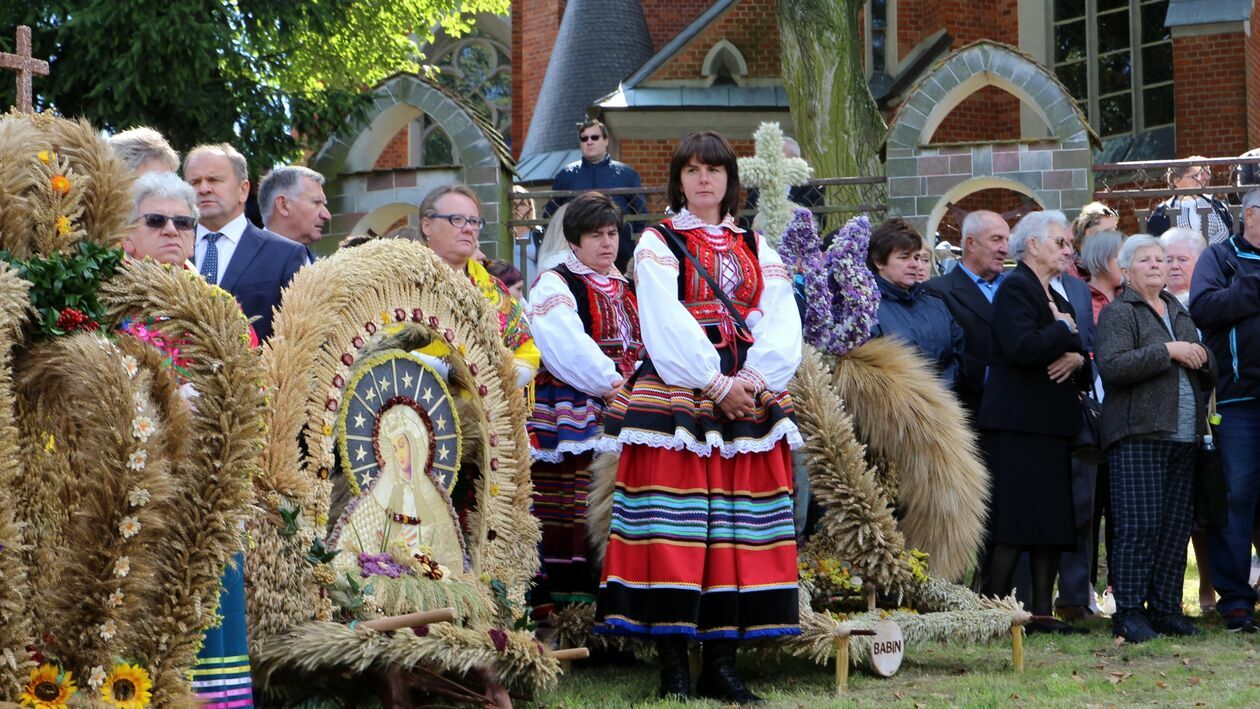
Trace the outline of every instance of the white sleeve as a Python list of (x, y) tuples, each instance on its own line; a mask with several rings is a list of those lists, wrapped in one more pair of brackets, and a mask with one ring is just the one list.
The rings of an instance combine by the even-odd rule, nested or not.
[(765, 389), (775, 392), (784, 390), (796, 372), (802, 357), (802, 327), (796, 303), (790, 274), (776, 251), (758, 235), (758, 251), (763, 287), (757, 312), (751, 313), (748, 319), (754, 340), (745, 364), (738, 377), (754, 384), (758, 390)]
[(615, 381), (621, 378), (614, 363), (586, 332), (578, 313), (576, 301), (563, 278), (554, 272), (548, 271), (542, 274), (530, 291), (530, 323), (532, 335), (547, 369), (559, 379), (585, 393), (595, 396), (603, 396), (611, 390)]
[(634, 255), (634, 265), (643, 342), (656, 372), (667, 385), (701, 390), (710, 398), (718, 402), (730, 391), (731, 379), (720, 372), (720, 356), (697, 321), (678, 299), (679, 262), (654, 229), (646, 229), (640, 237)]

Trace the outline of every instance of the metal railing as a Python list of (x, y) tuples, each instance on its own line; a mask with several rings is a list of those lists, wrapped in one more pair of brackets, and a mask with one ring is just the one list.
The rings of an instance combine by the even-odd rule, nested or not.
[[(808, 181), (805, 185), (819, 188), (823, 192), (824, 200), (822, 205), (808, 207), (822, 225), (845, 215), (864, 213), (884, 214), (888, 208), (886, 197), (886, 178), (882, 176), (861, 176), (857, 177), (821, 178)], [(658, 223), (668, 215), (663, 204), (667, 189), (662, 186), (600, 189), (601, 193), (611, 197), (622, 196), (643, 196), (649, 210), (642, 214), (627, 214), (623, 217), (627, 223), (648, 225)], [(523, 227), (531, 230), (540, 227), (545, 230), (551, 221), (551, 217), (514, 218), (505, 223), (513, 239), (516, 265), (520, 268), (527, 292), (533, 276), (527, 271), (533, 267), (527, 256), (532, 231), (516, 234), (516, 228)], [(509, 197), (510, 207), (515, 215), (515, 204), (522, 200), (531, 200), (534, 214), (540, 214), (552, 199), (568, 200), (588, 190), (539, 190), (526, 192), (515, 192)], [(853, 205), (829, 203), (828, 196), (838, 187), (857, 187), (862, 197), (859, 204)], [(754, 209), (741, 209), (736, 217), (751, 220), (758, 212)]]
[[(1260, 188), (1260, 155), (1248, 157), (1235, 157), (1125, 162), (1095, 164), (1092, 169), (1095, 177), (1094, 199), (1105, 202), (1123, 214), (1132, 213), (1138, 222), (1139, 230), (1143, 230), (1147, 219), (1156, 206), (1174, 196), (1209, 195), (1221, 201), (1230, 212), (1237, 230), (1242, 218), (1241, 196), (1253, 189)], [(1174, 189), (1168, 186), (1167, 173), (1169, 169), (1183, 170), (1189, 167), (1206, 167), (1213, 171), (1213, 183), (1220, 182), (1223, 173), (1225, 184), (1212, 184), (1202, 187)], [(1208, 240), (1210, 206), (1201, 203), (1196, 209), (1204, 239)], [(1181, 205), (1172, 205), (1167, 210), (1171, 224), (1175, 224), (1182, 211)]]

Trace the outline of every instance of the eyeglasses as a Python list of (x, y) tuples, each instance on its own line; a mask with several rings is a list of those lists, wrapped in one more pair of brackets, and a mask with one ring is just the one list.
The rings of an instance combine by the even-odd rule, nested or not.
[(463, 229), (466, 225), (471, 224), (478, 231), (482, 230), (486, 225), (486, 221), (478, 217), (471, 217), (455, 214), (439, 214), (435, 213), (428, 216), (434, 219), (445, 219), (454, 227), (458, 229)]
[(190, 231), (195, 229), (197, 221), (192, 217), (180, 215), (174, 216), (170, 216), (158, 213), (147, 213), (140, 216), (146, 226), (152, 229), (160, 229), (164, 228), (168, 220), (172, 222), (177, 230), (182, 231)]
[(592, 142), (603, 139), (605, 137), (601, 134), (590, 134), (579, 136), (580, 142), (584, 143), (588, 142)]

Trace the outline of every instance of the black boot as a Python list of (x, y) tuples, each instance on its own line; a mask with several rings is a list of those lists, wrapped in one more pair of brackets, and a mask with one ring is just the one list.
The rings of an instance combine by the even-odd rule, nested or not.
[(703, 659), (701, 675), (696, 688), (696, 696), (744, 705), (765, 703), (763, 699), (750, 691), (735, 670), (736, 640), (709, 640), (703, 642)]
[(688, 641), (686, 637), (678, 636), (670, 636), (656, 639), (656, 647), (660, 662), (661, 673), (659, 694), (660, 698), (675, 697), (686, 700), (691, 696), (690, 675), (690, 660), (688, 652)]

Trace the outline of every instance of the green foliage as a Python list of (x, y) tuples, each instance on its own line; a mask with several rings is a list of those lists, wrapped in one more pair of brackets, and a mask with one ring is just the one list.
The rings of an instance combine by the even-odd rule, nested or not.
[[(455, 36), (470, 29), (472, 12), (506, 13), (509, 0), (392, 0), (388, 2), (357, 2), (353, 0), (163, 0), (27, 0), (0, 3), (0, 50), (12, 51), (14, 26), (32, 25), (34, 55), (51, 59), (51, 76), (37, 78), (34, 86), (38, 107), (54, 109), (66, 116), (83, 116), (110, 132), (145, 124), (162, 132), (181, 153), (197, 143), (228, 141), (246, 153), (254, 173), (264, 172), (273, 164), (295, 160), (303, 150), (316, 150), (334, 130), (370, 104), (363, 90), (395, 72), (420, 70), (420, 57), (412, 37), (422, 44), (430, 40), (435, 26)], [(14, 102), (14, 83), (0, 81), (0, 107)]]
[(36, 257), (26, 261), (15, 259), (8, 251), (0, 251), (0, 259), (9, 263), (20, 277), (32, 284), (29, 294), (36, 316), (31, 323), (34, 335), (48, 337), (63, 335), (73, 328), (65, 327), (62, 317), (63, 310), (72, 309), (82, 314), (93, 330), (107, 313), (97, 296), (100, 284), (114, 275), (123, 257), (123, 251), (81, 240), (71, 255), (54, 255), (50, 257)]

